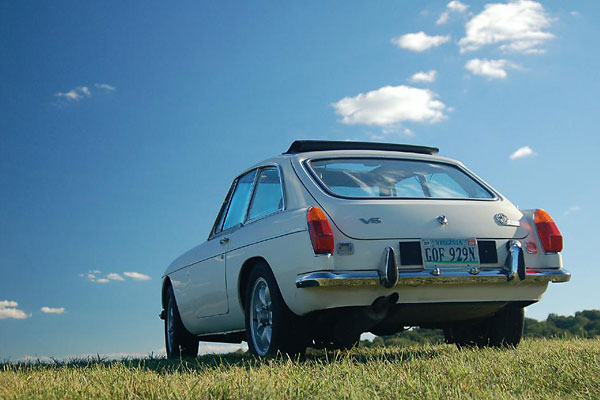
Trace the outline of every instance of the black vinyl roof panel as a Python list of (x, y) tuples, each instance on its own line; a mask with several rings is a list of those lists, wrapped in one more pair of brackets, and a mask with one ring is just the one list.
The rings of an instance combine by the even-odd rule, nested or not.
[(339, 150), (368, 150), (391, 151), (414, 153), (431, 155), (439, 153), (439, 149), (435, 147), (422, 146), (402, 144), (349, 141), (335, 141), (313, 140), (296, 140), (291, 145), (287, 151), (282, 154), (295, 154), (307, 152)]

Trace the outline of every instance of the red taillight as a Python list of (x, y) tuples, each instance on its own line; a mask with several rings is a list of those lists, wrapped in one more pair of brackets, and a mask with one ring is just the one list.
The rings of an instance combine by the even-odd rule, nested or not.
[(334, 251), (334, 241), (333, 232), (325, 214), (319, 207), (313, 206), (308, 209), (307, 218), (308, 228), (313, 249), (315, 254), (332, 254)]
[(546, 252), (560, 252), (563, 248), (563, 239), (557, 226), (547, 212), (542, 209), (537, 209), (534, 214), (534, 219), (541, 241), (543, 247)]

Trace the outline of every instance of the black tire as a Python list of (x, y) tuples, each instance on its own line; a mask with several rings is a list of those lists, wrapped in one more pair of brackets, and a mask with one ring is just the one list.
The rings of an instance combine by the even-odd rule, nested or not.
[(483, 320), (472, 322), (466, 322), (444, 329), (444, 335), (447, 343), (455, 343), (459, 348), (466, 347), (485, 347), (489, 346), (498, 347), (513, 348), (518, 345), (522, 337), (524, 325), (524, 308), (519, 306), (509, 305), (498, 312), (494, 315)]
[(490, 321), (489, 342), (491, 346), (500, 347), (516, 347), (520, 342), (522, 337), (524, 326), (524, 307), (509, 305), (493, 316)]
[(342, 342), (335, 341), (336, 347), (340, 350), (344, 351), (348, 351), (354, 348), (359, 346), (360, 340), (360, 335), (355, 337), (348, 341), (342, 343)]
[(198, 353), (199, 340), (184, 327), (179, 313), (172, 287), (169, 287), (166, 294), (165, 335), (165, 345), (167, 354), (167, 358), (171, 359), (190, 358), (195, 358)]
[(453, 344), (454, 342), (453, 334), (452, 332), (452, 328), (450, 327), (447, 327), (443, 328), (443, 336), (444, 334), (445, 343), (449, 344)]
[(481, 347), (488, 345), (489, 341), (488, 335), (489, 329), (489, 319), (483, 319), (485, 320), (471, 321), (467, 321), (453, 326), (449, 328), (444, 329), (444, 335), (447, 343), (454, 343), (458, 348)]
[[(244, 305), (245, 313), (246, 338), (250, 352), (257, 356), (273, 356), (280, 352), (288, 354), (292, 356), (303, 355), (306, 349), (306, 342), (300, 322), (300, 318), (293, 314), (284, 301), (275, 279), (268, 265), (264, 261), (255, 265), (249, 275), (246, 285)], [(269, 300), (267, 299), (267, 288)], [(263, 303), (260, 298), (265, 299)]]

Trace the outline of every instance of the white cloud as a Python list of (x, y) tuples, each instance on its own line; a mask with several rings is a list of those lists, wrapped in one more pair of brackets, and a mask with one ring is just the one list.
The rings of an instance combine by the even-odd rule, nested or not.
[(512, 153), (509, 157), (512, 160), (531, 156), (535, 155), (534, 151), (528, 146), (523, 146), (518, 149)]
[(581, 211), (581, 207), (579, 206), (572, 206), (565, 210), (564, 215), (569, 215), (569, 214)]
[(396, 38), (391, 39), (392, 43), (401, 48), (407, 49), (412, 51), (421, 52), (430, 49), (430, 48), (439, 46), (449, 41), (451, 36), (430, 36), (422, 31), (417, 33), (412, 33), (406, 34)]
[(92, 270), (87, 272), (87, 274), (80, 274), (80, 276), (85, 278), (91, 282), (104, 284), (113, 281), (124, 281), (126, 280), (123, 276), (139, 281), (149, 280), (152, 278), (147, 275), (137, 272), (123, 272), (122, 274), (116, 273), (109, 273), (101, 276), (102, 272), (99, 270)]
[(106, 275), (106, 278), (110, 280), (120, 281), (124, 281), (125, 280), (120, 274), (116, 273), (110, 273)]
[(15, 301), (2, 300), (1, 302), (0, 300), (0, 308), (13, 307), (17, 307), (18, 305), (19, 304)]
[(47, 307), (45, 306), (40, 309), (43, 313), (50, 314), (62, 314), (65, 312), (65, 308), (63, 307), (57, 307), (55, 308), (51, 307)]
[(440, 16), (436, 22), (437, 25), (445, 24), (448, 20), (451, 12), (464, 13), (468, 8), (468, 6), (464, 4), (457, 0), (452, 0), (447, 4), (446, 9)]
[(466, 35), (459, 42), (462, 53), (477, 50), (485, 45), (500, 44), (501, 50), (525, 53), (540, 53), (544, 51), (538, 47), (546, 41), (555, 37), (554, 35), (543, 30), (549, 27), (552, 21), (540, 3), (529, 0), (518, 0), (507, 3), (496, 3), (486, 4), (484, 10), (470, 19), (465, 25)]
[(91, 96), (91, 92), (87, 86), (80, 86), (65, 92), (59, 92), (55, 93), (55, 97), (63, 98), (69, 101), (78, 101), (83, 98)]
[(142, 281), (149, 280), (152, 278), (150, 276), (137, 272), (125, 272), (122, 274), (134, 280)]
[(438, 99), (438, 95), (433, 91), (402, 85), (397, 86), (387, 86), (365, 93), (361, 93), (354, 97), (346, 97), (333, 104), (337, 114), (343, 118), (339, 121), (349, 125), (360, 124), (387, 127), (407, 121), (435, 123), (445, 119), (446, 105)]
[(98, 274), (99, 276), (102, 272), (102, 271), (95, 269), (97, 270), (90, 270), (85, 274), (80, 274), (81, 277), (85, 277), (88, 280), (92, 282), (96, 282), (98, 278)]
[(580, 13), (577, 11), (570, 11), (570, 15), (574, 17), (576, 17), (580, 16)]
[(93, 85), (97, 88), (104, 90), (108, 92), (112, 92), (116, 90), (116, 87), (106, 83), (96, 83)]
[(448, 21), (449, 17), (449, 13), (448, 11), (444, 11), (440, 16), (436, 22), (437, 25), (441, 25), (446, 23)]
[(452, 0), (447, 4), (447, 8), (452, 11), (463, 13), (467, 10), (469, 6), (457, 0)]
[(31, 314), (27, 314), (22, 310), (15, 308), (19, 306), (17, 301), (2, 300), (0, 303), (0, 319), (25, 319), (31, 316)]
[[(88, 86), (78, 86), (66, 92), (58, 92), (53, 95), (66, 101), (78, 101), (82, 99), (87, 98), (92, 96), (92, 92)], [(116, 90), (116, 87), (106, 83), (95, 83), (94, 87), (101, 90), (105, 92), (112, 92)]]
[(419, 82), (430, 83), (435, 81), (436, 79), (437, 73), (435, 70), (431, 70), (427, 72), (421, 71), (416, 73), (409, 78), (410, 83), (411, 82)]
[(511, 63), (504, 59), (491, 60), (485, 59), (470, 59), (465, 65), (466, 69), (475, 75), (484, 76), (491, 79), (503, 79), (507, 77), (507, 72), (505, 71), (509, 68), (520, 68), (519, 65)]

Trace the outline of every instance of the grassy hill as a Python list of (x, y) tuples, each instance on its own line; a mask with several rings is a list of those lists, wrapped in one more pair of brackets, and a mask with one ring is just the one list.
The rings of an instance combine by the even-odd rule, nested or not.
[[(576, 312), (573, 316), (560, 316), (556, 314), (550, 314), (545, 321), (540, 321), (530, 318), (525, 318), (525, 323), (523, 335), (526, 338), (595, 338), (600, 336), (600, 310), (585, 310)], [(416, 328), (393, 335), (389, 336), (377, 337), (372, 341), (362, 341), (361, 345), (367, 347), (396, 346), (410, 346), (416, 344), (439, 344), (444, 343), (444, 337), (441, 329), (430, 329)]]
[(0, 399), (48, 399), (81, 398), (124, 399), (151, 398), (201, 399), (208, 398), (258, 399), (269, 398), (365, 399), (428, 398), (600, 398), (600, 339), (573, 339), (563, 340), (527, 339), (515, 350), (487, 349), (458, 349), (450, 345), (419, 344), (408, 347), (361, 347), (345, 353), (311, 352), (303, 362), (284, 359), (260, 361), (243, 354), (233, 354), (225, 356), (203, 356), (191, 362), (174, 362), (161, 359), (131, 360), (110, 362), (94, 361), (48, 364), (0, 364)]

